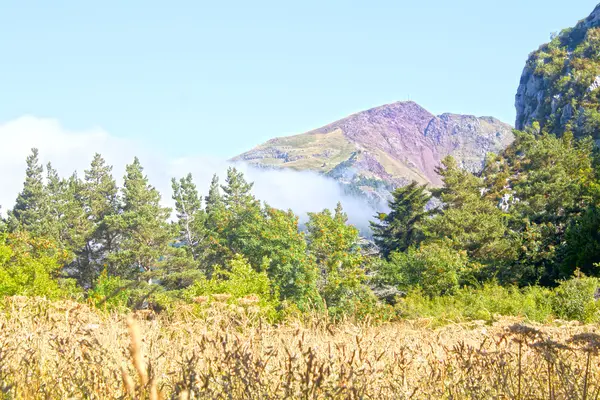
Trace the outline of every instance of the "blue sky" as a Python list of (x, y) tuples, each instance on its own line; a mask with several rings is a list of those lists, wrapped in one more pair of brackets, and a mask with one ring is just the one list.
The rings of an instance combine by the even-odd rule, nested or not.
[(107, 0), (103, 2), (0, 0), (0, 123), (26, 115), (53, 118), (72, 130), (100, 127), (114, 136), (137, 140), (172, 157), (199, 155), (230, 157), (275, 136), (300, 133), (364, 109), (399, 100), (413, 99), (434, 113), (450, 112), (492, 116), (514, 123), (514, 96), (527, 54), (549, 39), (550, 33), (573, 25), (592, 11), (597, 2), (588, 0), (567, 3), (553, 0), (361, 1), (171, 1)]

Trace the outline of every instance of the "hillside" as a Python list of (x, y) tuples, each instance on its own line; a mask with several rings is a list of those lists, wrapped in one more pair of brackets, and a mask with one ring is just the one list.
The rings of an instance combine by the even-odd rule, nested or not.
[(233, 161), (243, 161), (255, 166), (317, 171), (332, 177), (343, 183), (367, 193), (404, 184), (411, 180), (436, 186), (440, 184), (439, 176), (435, 172), (435, 168), (446, 155), (452, 154), (464, 168), (472, 171), (480, 169), (485, 156), (489, 152), (498, 152), (513, 141), (512, 127), (492, 117), (476, 117), (467, 115), (445, 114), (435, 116), (417, 104), (409, 101), (385, 105), (354, 114), (318, 129), (299, 135), (276, 138), (234, 158)]
[(579, 136), (590, 134), (594, 135), (600, 128), (600, 52), (600, 4), (586, 19), (582, 20), (572, 28), (565, 29), (553, 38), (550, 43), (544, 44), (530, 55), (523, 72), (515, 100), (517, 113), (516, 128), (522, 129), (536, 121), (548, 132), (560, 135), (568, 130)]

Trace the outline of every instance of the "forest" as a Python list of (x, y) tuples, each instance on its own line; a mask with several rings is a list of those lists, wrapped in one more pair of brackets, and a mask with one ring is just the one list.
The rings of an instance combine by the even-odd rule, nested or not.
[(24, 295), (83, 301), (105, 310), (143, 310), (171, 313), (184, 302), (202, 308), (223, 297), (232, 307), (255, 298), (254, 311), (273, 322), (304, 313), (325, 313), (335, 319), (374, 319), (384, 321), (428, 316), (439, 321), (480, 319), (491, 320), (497, 315), (521, 315), (535, 322), (558, 318), (600, 322), (600, 306), (596, 305), (600, 256), (600, 171), (598, 151), (591, 137), (575, 138), (569, 131), (560, 136), (548, 134), (537, 123), (523, 131), (515, 131), (516, 141), (502, 153), (488, 155), (482, 172), (474, 174), (462, 169), (449, 155), (437, 170), (444, 184), (436, 189), (413, 183), (393, 190), (388, 213), (375, 215), (371, 223), (372, 237), (362, 237), (358, 229), (349, 224), (341, 204), (332, 210), (309, 213), (307, 222), (301, 225), (293, 210), (280, 210), (263, 203), (252, 194), (252, 184), (233, 166), (221, 182), (216, 175), (203, 197), (190, 174), (172, 180), (173, 211), (161, 205), (162, 195), (151, 185), (138, 158), (127, 167), (121, 188), (101, 155), (97, 154), (84, 174), (61, 177), (51, 164), (41, 165), (37, 148), (29, 154), (23, 189), (0, 225), (0, 296)]

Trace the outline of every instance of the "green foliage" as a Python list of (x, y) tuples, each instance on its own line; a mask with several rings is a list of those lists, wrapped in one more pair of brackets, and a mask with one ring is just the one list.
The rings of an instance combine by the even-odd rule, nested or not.
[(118, 214), (109, 217), (107, 223), (112, 231), (116, 232), (120, 239), (117, 249), (108, 256), (109, 266), (114, 270), (108, 272), (127, 278), (136, 276), (143, 272), (156, 271), (159, 259), (166, 254), (168, 246), (173, 240), (173, 232), (167, 221), (170, 213), (170, 209), (160, 206), (161, 197), (158, 191), (148, 183), (147, 177), (143, 175), (143, 169), (136, 156), (133, 163), (126, 166), (126, 174), (124, 178), (124, 186), (122, 190), (122, 208)]
[(451, 293), (457, 290), (460, 283), (469, 271), (467, 255), (464, 251), (457, 252), (445, 243), (439, 241), (423, 245), (418, 248), (412, 247), (405, 253), (396, 252), (392, 253), (388, 262), (383, 262), (377, 274), (378, 283), (394, 286), (405, 291), (415, 287), (420, 287), (425, 295), (436, 296)]
[[(265, 271), (257, 272), (242, 255), (235, 255), (228, 264), (226, 269), (216, 267), (212, 277), (210, 279), (204, 278), (200, 279), (184, 291), (183, 297), (189, 301), (193, 301), (200, 296), (208, 296), (201, 301), (208, 302), (208, 300), (221, 300), (224, 298), (214, 295), (224, 294), (231, 295), (225, 299), (229, 304), (244, 304), (257, 298), (256, 304), (261, 310), (262, 314), (272, 319), (276, 319), (279, 302), (279, 295)], [(267, 268), (266, 261), (262, 268)]]
[(540, 100), (542, 113), (536, 116), (544, 131), (554, 134), (561, 135), (568, 131), (572, 131), (577, 136), (589, 135), (598, 136), (600, 125), (600, 94), (597, 90), (590, 90), (591, 86), (600, 74), (600, 60), (598, 56), (600, 49), (600, 28), (596, 27), (587, 29), (580, 23), (574, 28), (564, 30), (549, 43), (530, 55), (527, 65), (528, 69), (543, 80), (543, 96)]
[(555, 294), (552, 298), (553, 309), (559, 318), (569, 320), (577, 320), (588, 323), (595, 323), (600, 321), (600, 305), (594, 296), (600, 287), (600, 279), (581, 276), (561, 282), (555, 290)]
[(414, 181), (408, 185), (397, 189), (392, 193), (393, 199), (388, 203), (391, 210), (389, 214), (381, 214), (377, 216), (379, 222), (371, 222), (371, 227), (375, 242), (379, 247), (384, 257), (388, 257), (393, 251), (406, 251), (410, 246), (417, 245), (424, 239), (424, 235), (420, 225), (428, 214), (425, 208), (431, 196), (426, 191), (426, 185), (420, 186)]
[(27, 162), (26, 175), (23, 190), (19, 193), (14, 207), (9, 213), (9, 223), (12, 231), (25, 230), (35, 235), (43, 234), (45, 228), (44, 224), (48, 209), (48, 205), (46, 193), (44, 188), (43, 173), (43, 168), (40, 163), (38, 149), (33, 148), (31, 154), (27, 157), (26, 164)]
[(84, 172), (82, 199), (83, 207), (88, 225), (81, 226), (84, 230), (85, 243), (79, 253), (77, 270), (76, 275), (81, 284), (85, 287), (91, 287), (100, 274), (108, 264), (108, 256), (117, 250), (120, 238), (118, 231), (110, 228), (109, 221), (118, 214), (120, 208), (117, 185), (112, 175), (112, 167), (107, 165), (100, 154), (95, 154), (89, 169)]
[(428, 241), (437, 241), (442, 240), (457, 251), (465, 250), (472, 261), (483, 263), (492, 264), (509, 257), (513, 249), (504, 214), (491, 199), (484, 195), (485, 191), (485, 186), (482, 179), (458, 167), (455, 160), (449, 156), (442, 161), (443, 168), (437, 169), (445, 184), (442, 188), (434, 190), (433, 194), (442, 201), (443, 206), (433, 218), (428, 219), (425, 223), (425, 232)]
[(44, 296), (50, 298), (56, 298), (70, 294), (59, 280), (62, 267), (68, 256), (67, 252), (61, 249), (52, 241), (45, 239), (34, 238), (25, 232), (10, 234), (0, 234), (0, 296), (24, 295), (35, 296)]
[(566, 242), (564, 254), (564, 258), (562, 262), (562, 275), (569, 276), (574, 273), (577, 268), (586, 274), (594, 276), (599, 275), (600, 271), (597, 265), (600, 261), (600, 212), (595, 205), (591, 205), (580, 218), (574, 221), (567, 231), (565, 236)]
[(534, 286), (521, 289), (514, 286), (501, 286), (497, 283), (492, 281), (475, 288), (471, 287), (462, 287), (450, 295), (434, 297), (427, 296), (421, 289), (412, 290), (395, 306), (402, 317), (411, 319), (422, 318), (431, 318), (434, 324), (444, 324), (450, 322), (460, 322), (472, 320), (484, 320), (490, 322), (501, 315), (508, 316), (521, 316), (531, 321), (546, 322), (553, 317), (552, 303), (551, 298), (552, 294), (551, 290)]
[(177, 240), (186, 250), (191, 258), (196, 262), (201, 260), (205, 244), (206, 229), (204, 224), (205, 220), (205, 213), (202, 207), (202, 202), (192, 178), (192, 174), (186, 176), (178, 181), (174, 178), (172, 179), (173, 199), (175, 202), (175, 208), (178, 221), (178, 235)]
[(318, 273), (313, 260), (307, 256), (307, 246), (304, 234), (298, 230), (298, 217), (290, 211), (285, 212), (265, 205), (260, 221), (254, 226), (257, 240), (248, 243), (256, 244), (252, 247), (248, 246), (244, 249), (244, 253), (251, 261), (252, 265), (258, 265), (266, 260), (268, 264), (267, 269), (270, 278), (278, 288), (281, 297), (295, 303), (302, 310), (317, 307), (322, 303), (316, 286)]
[(107, 271), (103, 271), (97, 279), (92, 288), (88, 291), (87, 296), (90, 301), (97, 307), (111, 311), (124, 311), (128, 309), (131, 295), (131, 290), (129, 290), (129, 282), (117, 276), (109, 276)]
[(353, 303), (359, 302), (372, 294), (365, 288), (366, 276), (363, 268), (364, 258), (358, 245), (358, 230), (353, 226), (347, 224), (347, 216), (343, 211), (339, 202), (334, 214), (327, 209), (319, 213), (309, 213), (309, 220), (307, 224), (308, 234), (307, 238), (309, 254), (313, 257), (320, 272), (318, 283), (319, 291), (329, 310), (334, 315), (341, 314), (353, 309)]
[(560, 275), (561, 256), (567, 228), (580, 216), (592, 199), (596, 179), (593, 164), (593, 142), (589, 139), (574, 140), (571, 134), (566, 134), (561, 138), (542, 133), (528, 132), (516, 132), (516, 141), (501, 155), (494, 161), (493, 168), (486, 168), (484, 175), (491, 182), (500, 178), (505, 180), (501, 191), (492, 185), (488, 196), (498, 201), (504, 194), (516, 200), (508, 210), (508, 226), (513, 234), (516, 243), (513, 247), (517, 252), (501, 273), (501, 280), (522, 283), (534, 283), (540, 281), (548, 285), (553, 283)]

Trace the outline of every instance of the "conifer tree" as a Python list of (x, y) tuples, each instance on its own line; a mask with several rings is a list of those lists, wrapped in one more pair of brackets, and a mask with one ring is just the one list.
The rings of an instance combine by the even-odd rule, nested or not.
[(11, 230), (25, 230), (34, 235), (40, 235), (44, 233), (44, 221), (47, 214), (47, 198), (44, 186), (43, 171), (43, 167), (40, 163), (38, 149), (34, 147), (26, 161), (27, 165), (26, 172), (26, 176), (22, 191), (18, 195), (16, 202), (13, 208), (9, 213), (9, 223)]
[(117, 232), (121, 240), (116, 251), (108, 257), (117, 268), (117, 273), (127, 277), (134, 277), (142, 273), (157, 270), (159, 266), (159, 259), (167, 254), (168, 247), (173, 239), (172, 229), (167, 221), (170, 215), (170, 209), (160, 206), (161, 197), (159, 192), (148, 183), (148, 179), (143, 173), (143, 169), (137, 157), (132, 164), (126, 166), (126, 171), (122, 193), (122, 208), (119, 214), (110, 216), (108, 222), (110, 229)]
[(421, 223), (428, 214), (425, 208), (431, 196), (426, 190), (426, 185), (419, 186), (415, 181), (406, 186), (398, 188), (392, 193), (393, 199), (388, 203), (391, 211), (387, 214), (378, 215), (379, 222), (371, 222), (371, 226), (375, 242), (379, 247), (383, 256), (387, 258), (391, 252), (396, 251), (403, 252), (413, 245), (417, 245), (425, 238), (421, 227)]
[(485, 196), (485, 186), (482, 179), (460, 168), (452, 157), (448, 156), (442, 162), (442, 166), (437, 171), (444, 181), (444, 187), (432, 191), (434, 196), (438, 197), (444, 205), (434, 218), (426, 220), (424, 227), (428, 242), (443, 242), (445, 246), (449, 246), (455, 251), (466, 251), (471, 263), (473, 277), (483, 279), (492, 277), (501, 262), (514, 258), (514, 242), (511, 238), (504, 213), (498, 208), (496, 203)]
[(212, 178), (211, 183), (208, 194), (205, 198), (205, 209), (207, 216), (212, 214), (222, 208), (223, 203), (222, 196), (220, 192), (219, 177), (215, 174)]
[(108, 255), (117, 249), (118, 239), (118, 232), (110, 227), (108, 223), (110, 218), (118, 213), (119, 209), (118, 192), (118, 187), (112, 175), (112, 166), (108, 166), (100, 154), (96, 153), (90, 165), (89, 169), (84, 171), (84, 178), (80, 188), (81, 201), (83, 205), (84, 214), (87, 224), (83, 229), (84, 242), (79, 259), (78, 276), (81, 283), (87, 287), (91, 286), (103, 269), (110, 269), (108, 265)]
[(175, 208), (178, 221), (179, 234), (178, 239), (184, 246), (188, 247), (192, 255), (195, 260), (200, 257), (199, 250), (199, 246), (203, 239), (204, 233), (204, 229), (203, 225), (205, 217), (202, 208), (201, 198), (192, 179), (192, 175), (188, 174), (186, 177), (182, 178), (178, 181), (174, 178), (172, 179), (173, 199), (175, 202)]
[(214, 262), (223, 265), (235, 254), (246, 254), (247, 249), (257, 247), (259, 238), (257, 231), (262, 217), (260, 203), (251, 193), (253, 184), (246, 181), (242, 173), (235, 168), (230, 167), (227, 172), (225, 184), (220, 186), (223, 193), (222, 198), (216, 196), (214, 188), (209, 191), (210, 202), (207, 200), (208, 226), (212, 236), (211, 245)]

